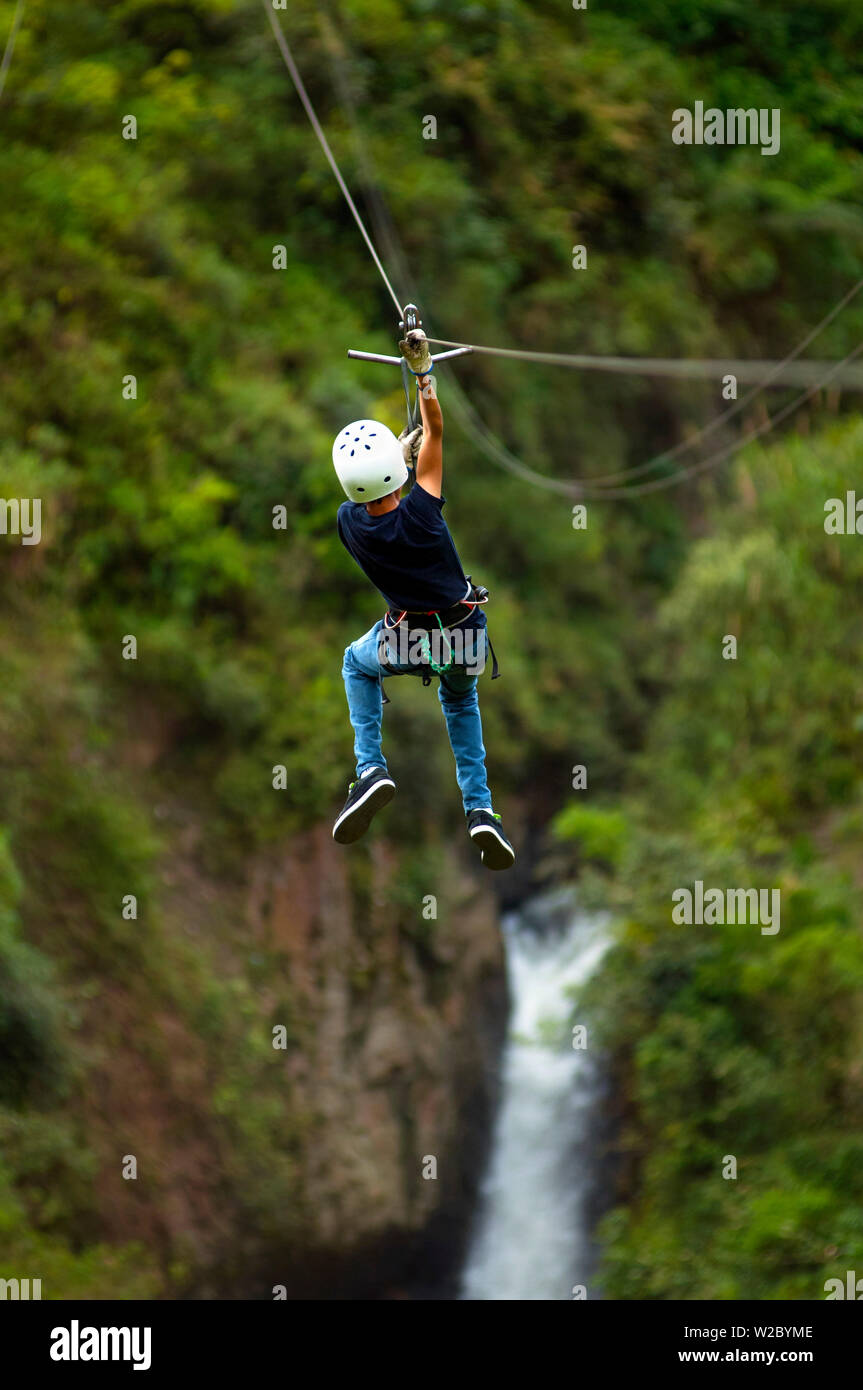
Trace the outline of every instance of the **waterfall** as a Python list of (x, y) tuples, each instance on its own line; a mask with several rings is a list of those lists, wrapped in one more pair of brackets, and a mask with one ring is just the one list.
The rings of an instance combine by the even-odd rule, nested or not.
[(588, 1284), (591, 1250), (586, 1211), (592, 1180), (591, 1135), (599, 1084), (592, 1050), (574, 1050), (570, 1024), (577, 1022), (578, 991), (596, 969), (607, 946), (606, 922), (578, 911), (570, 894), (543, 897), (504, 920), (511, 1012), (502, 1065), (502, 1088), (488, 1171), (482, 1187), (477, 1220), (462, 1279), (463, 1300), (570, 1300), (574, 1284)]

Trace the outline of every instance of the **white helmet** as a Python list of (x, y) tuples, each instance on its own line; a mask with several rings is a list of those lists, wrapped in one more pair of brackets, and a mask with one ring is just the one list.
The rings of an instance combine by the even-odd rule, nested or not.
[(398, 489), (407, 481), (408, 472), (399, 441), (388, 427), (376, 421), (366, 419), (353, 422), (343, 429), (333, 443), (333, 461), (338, 478), (348, 498), (354, 502), (368, 502), (377, 500)]

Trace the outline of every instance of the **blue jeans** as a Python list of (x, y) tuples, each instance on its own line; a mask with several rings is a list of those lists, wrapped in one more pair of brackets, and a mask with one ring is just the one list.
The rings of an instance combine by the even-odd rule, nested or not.
[[(455, 759), (457, 779), (466, 812), (481, 807), (491, 807), (492, 801), (486, 779), (485, 754), (477, 689), (477, 674), (469, 675), (464, 667), (453, 666), (440, 677), (438, 695), (445, 717), (450, 744)], [(346, 648), (342, 670), (351, 721), (355, 735), (354, 749), (358, 776), (370, 766), (387, 766), (382, 750), (381, 736), (383, 703), (381, 682), (390, 674), (380, 663), (379, 636), (383, 627), (383, 620), (379, 620), (371, 630)], [(394, 673), (416, 671), (416, 667), (390, 662)], [(483, 639), (487, 650), (487, 638), (483, 632)]]

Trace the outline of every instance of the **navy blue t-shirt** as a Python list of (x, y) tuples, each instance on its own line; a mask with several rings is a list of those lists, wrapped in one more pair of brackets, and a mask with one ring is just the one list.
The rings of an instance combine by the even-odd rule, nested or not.
[[(442, 512), (445, 498), (435, 498), (415, 482), (410, 492), (393, 510), (376, 517), (370, 516), (363, 503), (343, 502), (338, 511), (338, 531), (343, 544), (390, 606), (397, 610), (424, 611), (447, 609), (466, 597), (468, 582)], [(483, 619), (482, 609), (476, 609), (464, 625), (471, 626)]]

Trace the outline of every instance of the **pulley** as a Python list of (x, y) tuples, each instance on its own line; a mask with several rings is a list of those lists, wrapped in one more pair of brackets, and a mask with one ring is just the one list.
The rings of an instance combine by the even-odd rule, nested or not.
[[(413, 376), (404, 358), (348, 349), (348, 357), (356, 360), (380, 362), (400, 367), (407, 408), (407, 426), (409, 430), (416, 428), (421, 422), (418, 387), (414, 389), (413, 401), (411, 397), (411, 386)], [(407, 332), (423, 327), (417, 306), (413, 304), (406, 304), (402, 312), (402, 317), (399, 322), (399, 333), (402, 340)], [(473, 351), (472, 346), (462, 346), (437, 354), (434, 358), (434, 363), (469, 354)]]

